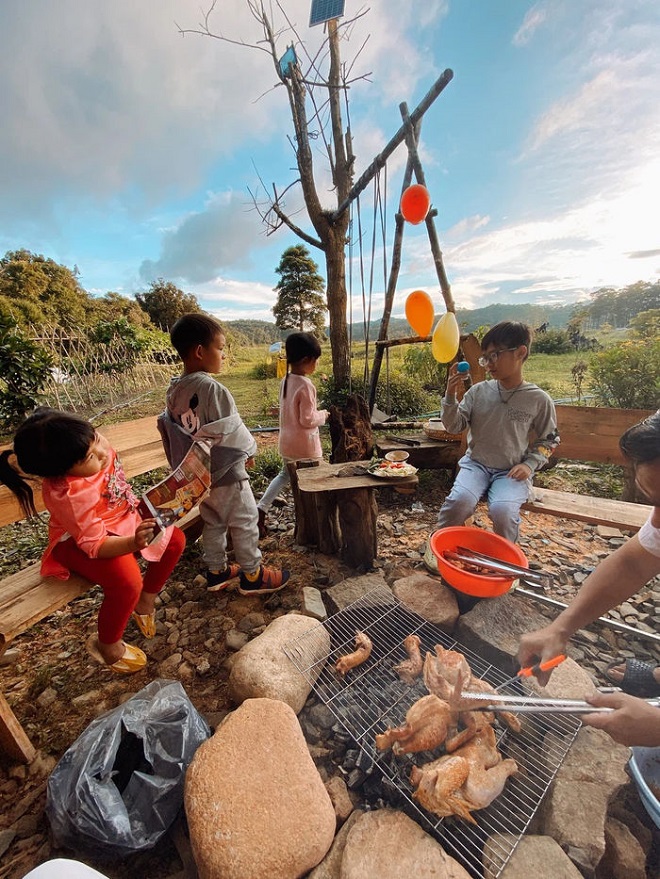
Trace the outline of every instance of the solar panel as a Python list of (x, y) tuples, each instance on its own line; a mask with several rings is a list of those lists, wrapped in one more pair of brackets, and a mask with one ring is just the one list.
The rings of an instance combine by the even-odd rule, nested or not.
[(310, 27), (343, 16), (344, 12), (345, 0), (312, 0), (310, 19), (309, 23)]

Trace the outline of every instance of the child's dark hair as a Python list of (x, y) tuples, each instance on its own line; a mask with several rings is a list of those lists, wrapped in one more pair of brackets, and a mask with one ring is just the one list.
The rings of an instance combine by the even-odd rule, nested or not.
[(306, 359), (312, 359), (316, 360), (321, 356), (322, 350), (318, 339), (310, 333), (302, 332), (297, 332), (289, 334), (285, 341), (285, 346), (287, 365), (287, 374), (285, 378), (282, 395), (286, 397), (286, 391), (288, 376), (288, 369), (289, 365), (294, 365)]
[(634, 425), (624, 432), (619, 441), (619, 447), (626, 458), (636, 464), (646, 463), (660, 459), (660, 409), (655, 414)]
[(218, 320), (212, 316), (204, 313), (188, 313), (181, 316), (172, 327), (170, 333), (171, 343), (183, 361), (197, 345), (208, 346), (220, 334), (224, 334), (224, 329)]
[(532, 331), (530, 327), (522, 322), (514, 321), (501, 321), (489, 329), (484, 336), (481, 343), (482, 351), (485, 351), (491, 344), (497, 348), (501, 347), (506, 348), (516, 348), (522, 345), (527, 346), (527, 356), (529, 355), (532, 341)]
[(15, 454), (17, 463), (23, 473), (36, 476), (53, 478), (63, 476), (76, 464), (85, 458), (96, 436), (95, 428), (86, 420), (74, 414), (43, 407), (38, 409), (19, 426), (14, 438), (13, 450), (7, 450), (0, 454), (0, 480), (15, 494), (28, 517), (36, 515), (32, 489), (24, 477), (19, 474), (9, 462), (10, 455)]

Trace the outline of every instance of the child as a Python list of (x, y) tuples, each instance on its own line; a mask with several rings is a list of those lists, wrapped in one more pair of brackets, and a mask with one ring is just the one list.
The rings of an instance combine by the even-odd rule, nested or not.
[[(172, 380), (166, 396), (167, 409), (159, 418), (158, 423), (168, 459), (173, 467), (181, 461), (193, 439), (210, 439), (212, 443), (211, 461), (212, 475), (211, 492), (200, 505), (200, 513), (204, 523), (203, 538), (208, 588), (212, 591), (224, 590), (230, 580), (240, 575), (238, 591), (244, 595), (261, 595), (279, 591), (289, 579), (289, 572), (263, 567), (259, 547), (258, 512), (245, 467), (257, 451), (256, 442), (241, 420), (231, 393), (211, 375), (220, 372), (224, 358), (225, 334), (216, 318), (200, 313), (184, 314), (171, 328), (171, 341), (185, 365), (183, 376)], [(228, 564), (226, 552), (228, 529), (231, 533), (237, 564)]]
[[(459, 433), (468, 428), (468, 450), (459, 462), (459, 471), (451, 491), (440, 509), (438, 523), (440, 528), (463, 524), (473, 513), (478, 501), (486, 494), (495, 533), (515, 542), (518, 536), (520, 506), (527, 500), (534, 472), (543, 466), (559, 443), (554, 405), (549, 396), (537, 386), (523, 380), (522, 371), (530, 349), (531, 329), (523, 323), (504, 321), (489, 329), (481, 344), (483, 355), (478, 362), (490, 371), (493, 380), (476, 383), (469, 388), (459, 405), (454, 394), (466, 377), (459, 374), (455, 363), (451, 367), (441, 414), (444, 426), (450, 433)], [(530, 444), (528, 434), (534, 432), (535, 440)]]
[(301, 459), (321, 459), (322, 453), (318, 427), (326, 422), (328, 411), (316, 409), (317, 396), (315, 386), (307, 376), (314, 373), (322, 350), (317, 339), (309, 333), (299, 332), (288, 335), (285, 344), (287, 373), (280, 386), (280, 418), (279, 451), (284, 460), (283, 468), (270, 484), (258, 504), (260, 537), (266, 535), (266, 515), (274, 500), (290, 481), (286, 464)]
[[(169, 577), (185, 546), (185, 537), (179, 529), (170, 526), (154, 543), (154, 519), (141, 520), (137, 511), (138, 501), (127, 482), (116, 453), (90, 423), (72, 414), (44, 408), (38, 410), (21, 425), (15, 435), (13, 449), (0, 454), (0, 479), (15, 493), (28, 517), (36, 515), (32, 491), (24, 476), (28, 474), (42, 477), (43, 501), (50, 515), (48, 545), (42, 560), (41, 575), (68, 579), (71, 570), (101, 585), (104, 595), (98, 617), (98, 638), (87, 643), (92, 655), (115, 673), (132, 674), (146, 666), (147, 657), (141, 649), (122, 640), (125, 628), (131, 615), (146, 639), (155, 636), (155, 598)], [(150, 563), (143, 578), (135, 554), (139, 552)]]

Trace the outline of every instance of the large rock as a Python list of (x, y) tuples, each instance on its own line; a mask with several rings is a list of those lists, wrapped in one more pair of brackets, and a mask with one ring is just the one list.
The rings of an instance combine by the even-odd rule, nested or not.
[(301, 728), (292, 709), (282, 701), (267, 699), (249, 699), (229, 715), (213, 736), (198, 749), (186, 775), (185, 806), (193, 852), (201, 879), (298, 879), (320, 862), (332, 845), (336, 824), (335, 813), (329, 796), (309, 754)]
[(386, 809), (362, 814), (355, 822), (348, 833), (341, 864), (339, 879), (365, 879), (371, 877), (382, 879), (402, 879), (409, 876), (418, 879), (469, 879), (469, 875), (461, 865), (447, 854), (437, 842), (414, 821), (401, 812)]
[(333, 613), (343, 610), (351, 604), (377, 589), (374, 597), (378, 599), (379, 603), (394, 604), (394, 599), (390, 589), (382, 574), (378, 573), (371, 573), (355, 577), (348, 578), (325, 590), (324, 596), (330, 610)]
[(569, 657), (552, 671), (550, 678), (546, 687), (539, 686), (535, 677), (527, 679), (527, 683), (533, 694), (545, 698), (557, 698), (582, 700), (588, 694), (592, 694), (597, 690), (593, 677), (575, 661)]
[(612, 879), (646, 879), (646, 855), (639, 842), (625, 824), (609, 816), (605, 826), (606, 852), (599, 866), (599, 874), (608, 876)]
[(415, 573), (397, 580), (393, 583), (392, 590), (395, 596), (410, 610), (447, 632), (452, 631), (459, 617), (459, 611), (455, 593), (442, 583), (441, 579), (422, 573)]
[[(559, 879), (581, 879), (581, 874), (559, 845), (551, 837), (531, 835), (523, 837), (515, 848), (503, 871), (499, 875), (499, 879), (529, 879), (533, 877)], [(484, 879), (494, 879), (498, 874), (503, 851), (508, 851), (515, 840), (510, 834), (496, 834), (487, 840), (484, 852)]]
[(531, 600), (514, 594), (507, 594), (499, 597), (479, 601), (474, 608), (460, 617), (457, 628), (457, 639), (498, 668), (511, 675), (515, 674), (519, 668), (516, 658), (521, 634), (545, 627), (548, 623), (548, 619), (538, 612)]
[(236, 705), (249, 698), (270, 698), (285, 701), (297, 714), (301, 711), (311, 690), (312, 682), (302, 674), (284, 652), (284, 647), (294, 644), (299, 648), (299, 657), (305, 668), (310, 670), (307, 674), (318, 677), (323, 667), (321, 660), (330, 652), (330, 638), (323, 626), (308, 617), (296, 614), (288, 614), (274, 620), (261, 635), (242, 647), (233, 660), (228, 684), (230, 697)]
[[(630, 749), (615, 743), (604, 731), (583, 727), (569, 751), (542, 805), (542, 832), (556, 840), (587, 879), (593, 877), (605, 851), (605, 828), (608, 804), (628, 781), (625, 769)], [(546, 737), (544, 745), (546, 752), (551, 753), (555, 748), (552, 733)]]
[(354, 823), (364, 813), (360, 810), (355, 810), (348, 818), (336, 835), (329, 851), (321, 863), (310, 872), (307, 879), (340, 879), (341, 867), (342, 860), (348, 834)]

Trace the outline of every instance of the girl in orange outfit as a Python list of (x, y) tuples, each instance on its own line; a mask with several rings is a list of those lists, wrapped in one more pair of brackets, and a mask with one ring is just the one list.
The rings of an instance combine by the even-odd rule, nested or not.
[[(90, 644), (90, 652), (114, 672), (128, 675), (146, 666), (147, 657), (141, 649), (123, 641), (124, 630), (131, 615), (144, 636), (151, 639), (155, 634), (155, 598), (169, 577), (185, 546), (185, 535), (172, 525), (153, 542), (156, 522), (152, 519), (142, 520), (137, 511), (138, 501), (126, 480), (120, 461), (106, 439), (88, 422), (73, 414), (44, 408), (38, 410), (21, 425), (15, 435), (13, 451), (7, 450), (0, 455), (0, 479), (17, 497), (27, 516), (36, 516), (32, 491), (24, 475), (42, 476), (43, 501), (50, 515), (48, 545), (42, 559), (41, 575), (67, 579), (72, 571), (100, 585), (104, 594), (98, 618), (98, 640)], [(137, 552), (149, 563), (143, 578), (136, 556)]]

